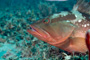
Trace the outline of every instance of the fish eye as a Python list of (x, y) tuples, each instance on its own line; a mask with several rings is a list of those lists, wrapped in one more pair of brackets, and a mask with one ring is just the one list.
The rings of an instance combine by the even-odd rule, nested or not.
[(45, 19), (44, 21), (43, 19), (43, 23), (47, 24), (51, 21), (49, 19)]

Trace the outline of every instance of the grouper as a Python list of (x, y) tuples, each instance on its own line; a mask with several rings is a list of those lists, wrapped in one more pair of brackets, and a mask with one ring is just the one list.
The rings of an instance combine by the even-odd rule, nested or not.
[(86, 53), (88, 50), (88, 49), (85, 42), (86, 31), (89, 29), (90, 29), (90, 3), (85, 1), (86, 0), (78, 0), (77, 3), (76, 3), (71, 11), (63, 11), (59, 13), (54, 13), (56, 14), (51, 15), (39, 20), (36, 22), (30, 25), (30, 29), (27, 30), (29, 33), (38, 38), (38, 39), (48, 43), (51, 45), (55, 46), (61, 49), (71, 53), (74, 52)]

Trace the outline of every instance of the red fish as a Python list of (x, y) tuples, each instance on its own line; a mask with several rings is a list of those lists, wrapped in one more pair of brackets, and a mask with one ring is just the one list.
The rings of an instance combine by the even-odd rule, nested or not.
[(31, 34), (39, 39), (48, 43), (59, 48), (72, 53), (73, 52), (79, 52), (84, 53), (88, 51), (87, 46), (86, 48), (85, 38), (85, 34), (88, 29), (90, 29), (90, 5), (89, 3), (84, 1), (85, 0), (79, 0), (75, 6), (74, 6), (72, 11), (71, 12), (65, 11), (58, 13), (52, 15), (38, 21), (30, 25), (31, 29), (26, 30)]
[(88, 30), (88, 32), (86, 34), (86, 44), (88, 48), (89, 52), (89, 60), (90, 60), (90, 30)]

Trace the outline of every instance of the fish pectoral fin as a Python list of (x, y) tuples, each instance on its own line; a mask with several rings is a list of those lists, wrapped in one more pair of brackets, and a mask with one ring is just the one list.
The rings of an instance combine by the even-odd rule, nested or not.
[(87, 50), (86, 43), (85, 42), (85, 38), (77, 37), (73, 38), (69, 38), (70, 42), (70, 46), (69, 47), (72, 51), (77, 52), (85, 53)]

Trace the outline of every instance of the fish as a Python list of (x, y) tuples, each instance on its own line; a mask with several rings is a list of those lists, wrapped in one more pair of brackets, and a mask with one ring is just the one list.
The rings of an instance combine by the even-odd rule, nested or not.
[(89, 53), (89, 60), (90, 60), (90, 29), (89, 29), (86, 34), (86, 45), (88, 49)]
[(34, 23), (30, 25), (30, 29), (27, 29), (27, 33), (28, 32), (39, 39), (40, 40), (41, 40), (49, 44), (59, 48), (65, 51), (72, 53), (74, 52), (85, 53), (89, 50), (88, 49), (86, 45), (85, 39), (86, 33), (87, 30), (90, 29), (90, 3), (85, 1), (86, 0), (78, 0), (77, 3), (76, 3), (71, 11), (61, 11), (63, 12), (53, 14), (46, 17), (37, 21)]

